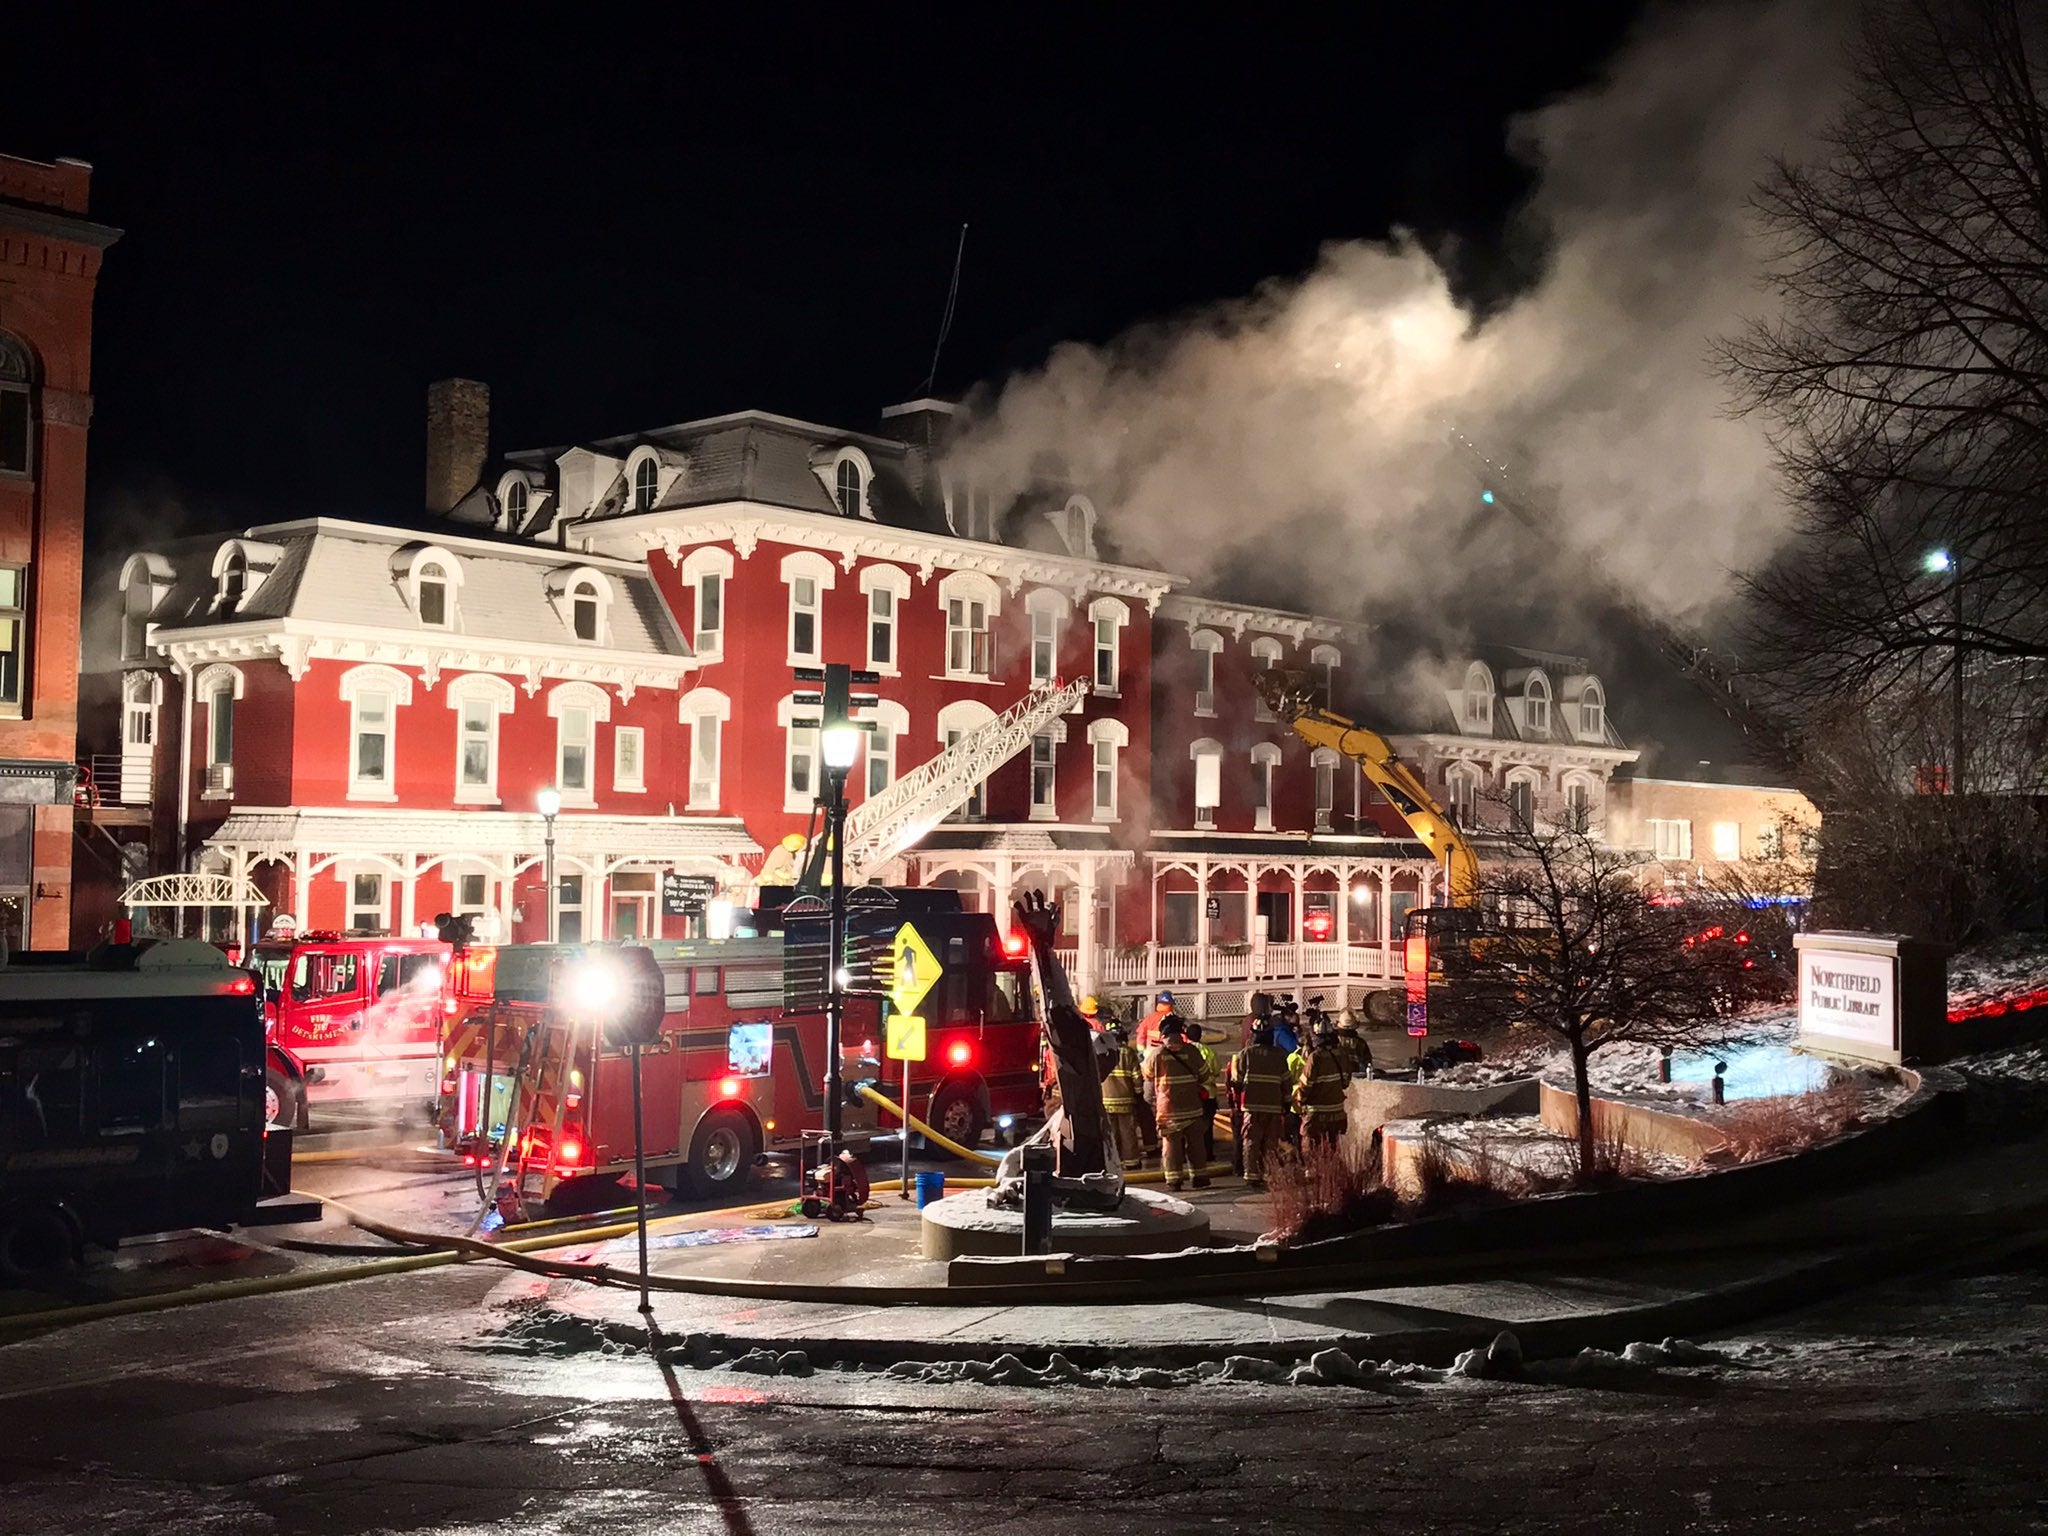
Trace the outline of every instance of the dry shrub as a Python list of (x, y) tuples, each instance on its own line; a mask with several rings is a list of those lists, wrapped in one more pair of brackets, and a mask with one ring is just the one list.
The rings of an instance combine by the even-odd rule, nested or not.
[(1417, 1189), (1410, 1205), (1410, 1215), (1425, 1215), (1453, 1208), (1518, 1200), (1559, 1188), (1572, 1181), (1569, 1168), (1548, 1169), (1503, 1150), (1498, 1138), (1480, 1135), (1469, 1144), (1453, 1147), (1437, 1135), (1425, 1135), (1417, 1160)]
[(1570, 1139), (1570, 1158), (1575, 1167), (1572, 1182), (1581, 1186), (1647, 1178), (1651, 1171), (1650, 1155), (1625, 1137), (1625, 1116), (1613, 1113), (1602, 1114), (1597, 1103), (1593, 1118), (1592, 1163), (1591, 1168), (1577, 1167), (1581, 1157), (1580, 1145), (1576, 1138)]
[(1852, 1084), (1840, 1083), (1813, 1092), (1745, 1101), (1730, 1107), (1714, 1122), (1727, 1138), (1729, 1156), (1744, 1162), (1797, 1151), (1830, 1140), (1862, 1121), (1862, 1099)]
[(1351, 1137), (1314, 1145), (1305, 1154), (1276, 1157), (1267, 1168), (1267, 1186), (1272, 1205), (1273, 1234), (1291, 1240), (1308, 1240), (1356, 1230), (1394, 1220), (1399, 1213), (1399, 1199), (1384, 1185), (1378, 1141), (1373, 1139), (1364, 1152), (1356, 1151)]

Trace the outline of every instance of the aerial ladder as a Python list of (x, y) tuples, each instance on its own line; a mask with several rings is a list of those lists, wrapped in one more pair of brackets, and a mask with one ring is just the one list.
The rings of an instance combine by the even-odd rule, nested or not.
[[(855, 885), (913, 846), (967, 802), (990, 775), (1022, 751), (1047, 724), (1079, 707), (1091, 688), (1087, 678), (1039, 683), (1001, 714), (965, 734), (959, 741), (873, 795), (847, 814), (843, 860), (847, 884)], [(807, 863), (806, 883), (823, 866), (821, 834)]]

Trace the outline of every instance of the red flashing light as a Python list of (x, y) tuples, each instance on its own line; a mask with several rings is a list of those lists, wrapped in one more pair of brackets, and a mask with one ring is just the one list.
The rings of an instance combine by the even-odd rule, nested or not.
[(741, 1094), (743, 1085), (739, 1078), (729, 1076), (722, 1079), (718, 1086), (719, 1096), (724, 1099), (735, 1099)]
[(1746, 931), (1742, 932), (1738, 932), (1735, 936), (1734, 942), (1739, 945), (1745, 945), (1751, 942), (1750, 935)]
[(1753, 969), (1755, 965), (1754, 961), (1750, 959), (1745, 959), (1742, 963), (1742, 969)]
[(1003, 950), (1006, 956), (1013, 958), (1020, 957), (1026, 953), (1027, 941), (1025, 935), (1014, 930), (1005, 933), (1003, 940)]
[(560, 1141), (555, 1160), (558, 1165), (573, 1167), (582, 1161), (584, 1148), (580, 1140), (573, 1136), (566, 1136)]
[(1306, 915), (1304, 919), (1304, 932), (1311, 942), (1321, 942), (1329, 940), (1334, 932), (1334, 915), (1328, 912), (1319, 910)]
[(966, 1065), (971, 1061), (973, 1052), (971, 1044), (964, 1040), (956, 1040), (947, 1048), (947, 1059), (950, 1064), (957, 1067)]
[(444, 1015), (452, 1019), (456, 1015), (458, 1008), (457, 1000), (453, 997), (447, 997), (444, 1002)]
[(124, 946), (133, 944), (133, 924), (130, 918), (116, 918), (113, 924), (112, 943)]
[(253, 977), (245, 975), (237, 977), (230, 982), (228, 990), (231, 994), (239, 996), (252, 996), (255, 991), (255, 981)]

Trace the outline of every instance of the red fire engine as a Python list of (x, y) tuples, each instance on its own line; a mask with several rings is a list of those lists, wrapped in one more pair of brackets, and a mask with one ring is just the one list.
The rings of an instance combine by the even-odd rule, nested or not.
[[(616, 1176), (633, 1166), (631, 1059), (601, 1041), (602, 988), (587, 985), (608, 947), (534, 945), (471, 950), (457, 959), (442, 1081), (444, 1136), (476, 1165), (497, 1165), (502, 1137), (514, 1138), (507, 1161), (525, 1198), (547, 1200), (571, 1180)], [(705, 1195), (736, 1192), (763, 1151), (796, 1152), (803, 1132), (823, 1125), (824, 1012), (785, 1009), (785, 939), (770, 937), (651, 943), (666, 989), (659, 1041), (643, 1050), (643, 1091), (649, 1175), (676, 1191)], [(911, 1072), (912, 1111), (955, 1139), (972, 1146), (996, 1117), (1038, 1114), (1038, 1026), (1031, 999), (1028, 958), (984, 914), (921, 911), (909, 920), (943, 965), (940, 981), (923, 1004), (929, 1054)], [(876, 998), (855, 996), (847, 1000), (842, 1039), (843, 1075), (849, 1083), (883, 1077), (885, 1093), (899, 1078), (880, 1069), (881, 1013)], [(844, 1139), (857, 1143), (896, 1124), (858, 1096), (843, 1111)]]
[(265, 1107), (273, 1123), (305, 1126), (310, 1105), (416, 1102), (423, 1110), (435, 1103), (437, 1051), (444, 1008), (444, 979), (451, 955), (450, 945), (434, 939), (317, 932), (259, 942), (248, 962), (261, 981), (264, 1015), (270, 1043)]

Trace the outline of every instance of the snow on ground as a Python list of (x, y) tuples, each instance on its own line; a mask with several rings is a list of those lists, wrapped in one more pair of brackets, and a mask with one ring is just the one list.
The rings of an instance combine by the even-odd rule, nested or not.
[(1951, 958), (1948, 969), (1949, 1006), (1951, 1017), (1975, 1015), (2001, 1003), (2009, 1005), (2048, 991), (2048, 942), (2037, 935), (2013, 936)]
[[(1542, 1181), (1570, 1181), (1576, 1167), (1576, 1149), (1568, 1139), (1549, 1129), (1536, 1115), (1431, 1120), (1425, 1124), (1406, 1121), (1421, 1133), (1466, 1156), (1482, 1156), (1513, 1165)], [(1630, 1161), (1647, 1178), (1678, 1177), (1695, 1171), (1694, 1166), (1682, 1157), (1663, 1153), (1636, 1152)]]

